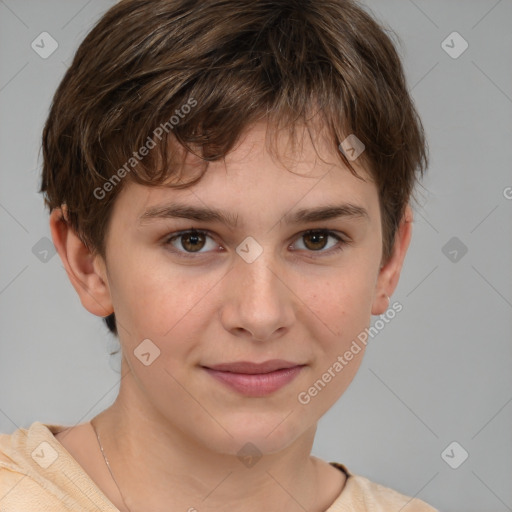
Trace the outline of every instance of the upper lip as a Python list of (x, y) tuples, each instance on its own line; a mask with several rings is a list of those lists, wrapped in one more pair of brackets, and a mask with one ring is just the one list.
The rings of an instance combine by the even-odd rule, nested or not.
[(251, 374), (258, 374), (269, 373), (277, 370), (295, 367), (303, 365), (297, 363), (284, 360), (274, 359), (259, 363), (244, 361), (225, 363), (205, 367), (213, 370), (236, 373)]

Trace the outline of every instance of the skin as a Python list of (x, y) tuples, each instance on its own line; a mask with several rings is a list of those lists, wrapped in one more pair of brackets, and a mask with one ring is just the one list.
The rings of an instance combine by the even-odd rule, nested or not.
[[(115, 203), (107, 235), (106, 260), (90, 252), (65, 222), (59, 221), (60, 210), (52, 211), (50, 223), (53, 240), (68, 275), (86, 310), (103, 318), (115, 310), (123, 355), (121, 388), (114, 404), (92, 419), (130, 512), (146, 510), (251, 511), (325, 511), (344, 489), (345, 478), (342, 472), (310, 454), (318, 421), (344, 393), (360, 367), (363, 349), (306, 405), (299, 403), (297, 395), (311, 387), (370, 323), (371, 315), (383, 314), (396, 287), (412, 233), (412, 209), (408, 206), (397, 234), (391, 258), (382, 265), (382, 231), (377, 188), (356, 160), (353, 164), (366, 181), (357, 180), (343, 165), (319, 129), (313, 146), (307, 134), (299, 151), (290, 151), (285, 132), (278, 137), (281, 162), (271, 156), (265, 145), (265, 123), (252, 125), (225, 160), (211, 163), (202, 181), (186, 190), (146, 187), (127, 181)], [(277, 358), (306, 365), (294, 380), (267, 397), (247, 397), (216, 381), (200, 366), (241, 360), (259, 362)], [(89, 421), (55, 435), (118, 509), (127, 510), (107, 469)], [(239, 226), (234, 230), (218, 222), (200, 222), (181, 219), (161, 219), (139, 224), (138, 217), (150, 206), (177, 201), (196, 206), (207, 206), (238, 214)], [(284, 223), (283, 216), (300, 208), (310, 208), (349, 201), (365, 208), (369, 218), (343, 218), (293, 225)], [(247, 236), (254, 237), (264, 252), (249, 264), (234, 251)], [(147, 367), (133, 354), (138, 345), (148, 337), (160, 349), (160, 355)], [(338, 241), (331, 236), (322, 243), (303, 235), (307, 229), (328, 229), (350, 241), (334, 254)], [(242, 464), (236, 453), (249, 441), (264, 455), (252, 468)], [(170, 234), (192, 228), (208, 230), (210, 235), (191, 245), (188, 237), (174, 239), (173, 245), (164, 245)], [(187, 254), (192, 258), (181, 257), (170, 249)]]

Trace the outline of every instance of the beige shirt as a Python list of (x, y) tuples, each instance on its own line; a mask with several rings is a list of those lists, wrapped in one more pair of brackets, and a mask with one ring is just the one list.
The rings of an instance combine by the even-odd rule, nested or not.
[[(35, 422), (27, 429), (21, 428), (10, 434), (0, 434), (0, 512), (36, 512), (92, 511), (119, 512), (62, 444), (53, 435), (66, 428), (61, 425), (46, 424)], [(326, 512), (439, 512), (423, 501), (409, 497), (373, 482), (361, 476), (350, 474), (343, 464), (331, 463), (347, 475), (346, 484), (338, 497)]]

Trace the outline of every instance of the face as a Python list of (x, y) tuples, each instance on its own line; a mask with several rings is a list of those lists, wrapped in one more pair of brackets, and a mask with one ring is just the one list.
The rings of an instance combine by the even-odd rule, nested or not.
[[(322, 162), (307, 135), (299, 154), (288, 151), (286, 134), (279, 138), (280, 162), (265, 149), (265, 125), (257, 124), (248, 131), (241, 143), (221, 162), (211, 163), (201, 182), (187, 189), (155, 188), (128, 182), (116, 200), (108, 230), (104, 278), (116, 317), (125, 366), (132, 374), (121, 381), (121, 392), (127, 393), (141, 412), (219, 452), (235, 454), (249, 440), (265, 453), (283, 449), (316, 426), (317, 421), (341, 396), (355, 376), (363, 356), (365, 344), (353, 342), (370, 323), (371, 315), (383, 294), (381, 275), (382, 236), (378, 192), (368, 175), (353, 162), (364, 181), (358, 179), (343, 167), (337, 155), (320, 138), (315, 142)], [(216, 365), (243, 362), (263, 363), (271, 360), (284, 360), (278, 367), (291, 366), (266, 375), (240, 375), (240, 370), (231, 373), (210, 371)], [(192, 208), (221, 212), (231, 223), (220, 217), (189, 219)], [(337, 215), (317, 215), (315, 219), (311, 212), (338, 206)]]

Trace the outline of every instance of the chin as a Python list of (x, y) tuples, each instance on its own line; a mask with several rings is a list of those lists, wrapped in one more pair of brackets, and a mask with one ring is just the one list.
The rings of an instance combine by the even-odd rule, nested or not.
[(286, 449), (301, 437), (311, 435), (311, 445), (317, 425), (311, 431), (311, 425), (307, 425), (297, 421), (297, 415), (292, 412), (287, 418), (287, 414), (269, 415), (264, 419), (261, 414), (256, 417), (254, 413), (245, 418), (240, 417), (236, 420), (225, 423), (220, 422), (233, 437), (228, 436), (224, 430), (219, 439), (213, 440), (211, 435), (207, 437), (207, 444), (211, 445), (213, 450), (227, 454), (241, 456), (255, 454), (261, 455), (278, 453)]

